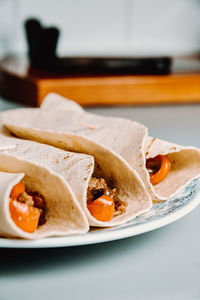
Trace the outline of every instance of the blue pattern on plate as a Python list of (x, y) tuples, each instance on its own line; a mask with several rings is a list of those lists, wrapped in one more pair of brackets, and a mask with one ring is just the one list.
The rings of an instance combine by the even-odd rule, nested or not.
[[(139, 216), (125, 224), (111, 228), (103, 229), (105, 231), (110, 231), (114, 230), (115, 231), (119, 229), (133, 227), (151, 222), (162, 218), (172, 214), (180, 210), (184, 207), (185, 207), (193, 201), (197, 196), (200, 192), (200, 178), (196, 178), (198, 179), (194, 179), (191, 183), (181, 190), (178, 194), (166, 201), (156, 204), (154, 204), (150, 211), (140, 216)], [(89, 232), (89, 234), (96, 233), (101, 231), (101, 229), (97, 230), (95, 230), (91, 232)]]

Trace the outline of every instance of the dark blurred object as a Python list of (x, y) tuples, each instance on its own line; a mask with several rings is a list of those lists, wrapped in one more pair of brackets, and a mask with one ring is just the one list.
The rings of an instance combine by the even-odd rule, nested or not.
[(28, 44), (28, 49), (29, 63), (26, 57), (11, 56), (3, 59), (0, 63), (0, 92), (3, 97), (30, 105), (34, 105), (39, 106), (48, 93), (54, 92), (76, 101), (82, 105), (108, 105), (155, 104), (193, 102), (200, 102), (200, 68), (198, 58), (185, 58), (180, 61), (168, 57), (146, 58), (84, 57), (57, 57), (56, 52), (56, 47), (59, 36), (59, 30), (54, 27), (44, 28), (37, 19), (29, 19), (25, 24), (26, 35)]
[(200, 102), (200, 62), (196, 58), (192, 59), (173, 59), (172, 69), (172, 73), (168, 75), (120, 75), (90, 76), (66, 75), (51, 73), (38, 69), (31, 69), (26, 57), (21, 57), (11, 56), (3, 59), (0, 63), (0, 95), (7, 99), (25, 103), (28, 105), (34, 105), (39, 106), (47, 94), (51, 92), (58, 93), (70, 99), (76, 100), (80, 105), (115, 105), (152, 104), (183, 103)]
[(71, 75), (120, 75), (124, 74), (151, 75), (162, 75), (170, 73), (172, 59), (168, 57), (142, 57), (138, 58), (108, 57), (66, 57), (60, 58), (56, 56), (56, 48), (59, 35), (59, 30), (55, 27), (44, 28), (37, 19), (30, 19), (25, 22), (25, 28), (28, 47), (28, 54), (32, 68), (39, 68), (52, 73)]
[(28, 45), (28, 54), (31, 64), (35, 67), (39, 67), (45, 68), (56, 63), (55, 61), (57, 60), (56, 55), (56, 48), (59, 35), (59, 30), (55, 27), (50, 27), (46, 28), (42, 27), (39, 21), (35, 19), (30, 19), (25, 22), (25, 29), (26, 37)]
[(170, 73), (171, 65), (171, 59), (167, 57), (151, 58), (131, 58), (109, 57), (104, 58), (102, 57), (74, 57), (70, 58), (58, 58), (57, 61), (54, 61), (55, 64), (51, 64), (46, 67), (46, 70), (53, 71), (57, 73), (74, 75), (72, 74), (85, 75), (126, 75), (130, 74), (131, 75), (162, 75)]

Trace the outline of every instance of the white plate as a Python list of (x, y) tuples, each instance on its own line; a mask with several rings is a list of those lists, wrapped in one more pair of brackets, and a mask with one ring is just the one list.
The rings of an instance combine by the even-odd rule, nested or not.
[(124, 238), (144, 233), (162, 227), (175, 221), (187, 214), (200, 204), (200, 179), (195, 179), (175, 197), (172, 198), (167, 201), (154, 205), (150, 211), (137, 218), (122, 225), (111, 228), (107, 228), (93, 230), (83, 235), (77, 235), (65, 237), (54, 237), (37, 240), (28, 240), (12, 239), (0, 238), (0, 247), (5, 248), (40, 248), (65, 247), (83, 245), (105, 242)]

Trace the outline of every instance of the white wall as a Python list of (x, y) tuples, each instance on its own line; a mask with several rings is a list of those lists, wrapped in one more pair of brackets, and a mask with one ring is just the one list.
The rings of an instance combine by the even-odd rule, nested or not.
[[(5, 43), (5, 31), (8, 35), (7, 48), (11, 48), (16, 51), (25, 51), (26, 47), (22, 25), (25, 19), (29, 17), (39, 17), (45, 25), (58, 25), (62, 30), (58, 50), (59, 54), (91, 54), (100, 53), (125, 54), (130, 55), (135, 52), (139, 54), (146, 53), (155, 54), (159, 53), (174, 54), (183, 54), (192, 53), (200, 50), (200, 0), (33, 0), (0, 0), (0, 48), (2, 43), (2, 35)], [(8, 17), (4, 18), (7, 13)]]
[(11, 37), (13, 36), (12, 27), (13, 20), (12, 22), (12, 5), (11, 1), (1, 0), (0, 1), (0, 57), (9, 49), (11, 48)]

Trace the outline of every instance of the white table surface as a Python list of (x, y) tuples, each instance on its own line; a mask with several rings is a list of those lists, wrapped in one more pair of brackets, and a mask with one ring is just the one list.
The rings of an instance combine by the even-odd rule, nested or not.
[[(191, 213), (178, 221), (163, 228), (138, 236), (117, 241), (87, 246), (53, 249), (18, 250), (0, 249), (0, 300), (11, 300), (26, 299), (35, 300), (46, 299), (50, 300), (59, 299), (103, 300), (134, 299), (138, 300), (143, 299), (153, 300), (172, 299), (181, 300), (188, 299), (195, 300), (200, 299), (200, 205)], [(182, 144), (194, 145), (200, 148), (200, 105), (191, 105), (187, 106), (143, 107), (92, 108), (88, 110), (99, 114), (126, 117), (140, 121), (148, 126), (151, 135), (166, 139)], [(19, 106), (0, 99), (0, 110), (10, 109)]]

